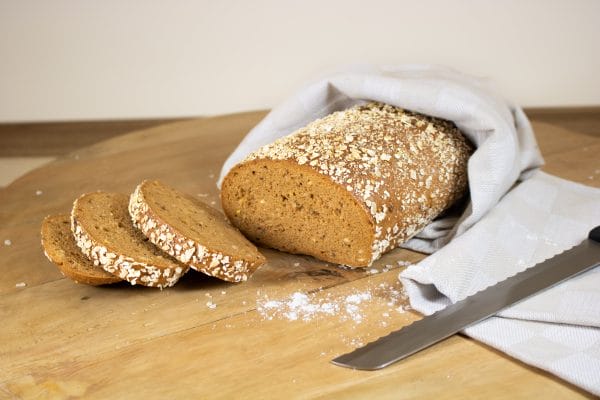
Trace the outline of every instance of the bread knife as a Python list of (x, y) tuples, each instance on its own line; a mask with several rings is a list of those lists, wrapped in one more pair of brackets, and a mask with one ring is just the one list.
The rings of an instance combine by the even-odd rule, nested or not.
[(388, 366), (459, 332), (473, 324), (483, 320), (514, 304), (588, 270), (600, 264), (600, 225), (590, 231), (588, 238), (578, 245), (481, 291), (476, 293), (441, 310), (349, 353), (340, 356), (330, 361), (335, 365), (362, 370), (377, 370)]

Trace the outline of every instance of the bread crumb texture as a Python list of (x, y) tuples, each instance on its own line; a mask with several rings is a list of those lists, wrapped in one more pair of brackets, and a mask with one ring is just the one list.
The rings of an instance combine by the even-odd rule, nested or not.
[(221, 197), (223, 209), (234, 225), (255, 242), (292, 253), (308, 254), (327, 261), (357, 267), (368, 266), (383, 254), (414, 236), (465, 193), (467, 186), (467, 163), (473, 148), (453, 123), (380, 103), (371, 102), (326, 116), (254, 152), (230, 171), (223, 181)]
[(93, 285), (98, 285), (109, 284), (121, 281), (119, 277), (103, 270), (100, 266), (96, 265), (82, 253), (76, 244), (70, 228), (70, 218), (68, 214), (48, 216), (43, 220), (41, 230), (41, 238), (45, 256), (58, 267), (62, 274), (78, 283)]
[(81, 250), (95, 265), (100, 266), (106, 271), (127, 281), (133, 285), (140, 284), (145, 286), (162, 288), (173, 286), (189, 268), (164, 253), (150, 242), (141, 232), (134, 228), (128, 210), (128, 196), (116, 193), (95, 192), (84, 194), (74, 202), (71, 218), (71, 229), (77, 245)]
[(214, 277), (231, 282), (241, 282), (246, 280), (265, 260), (254, 245), (245, 238), (235, 227), (231, 226), (223, 214), (195, 198), (186, 195), (158, 181), (146, 180), (137, 186), (129, 201), (129, 211), (134, 225), (155, 245), (181, 262), (189, 265), (194, 269)]

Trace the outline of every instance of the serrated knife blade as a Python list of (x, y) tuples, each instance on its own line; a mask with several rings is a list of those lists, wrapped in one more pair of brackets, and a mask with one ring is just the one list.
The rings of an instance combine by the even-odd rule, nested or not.
[(596, 266), (600, 265), (600, 225), (589, 232), (588, 238), (578, 245), (481, 291), (405, 327), (351, 352), (340, 356), (331, 361), (334, 365), (363, 370), (375, 370), (380, 369), (405, 358), (497, 313), (503, 309)]

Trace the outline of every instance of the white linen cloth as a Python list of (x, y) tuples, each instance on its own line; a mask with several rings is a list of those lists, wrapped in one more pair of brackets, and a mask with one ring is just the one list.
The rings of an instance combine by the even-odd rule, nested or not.
[(452, 121), (478, 148), (469, 160), (468, 170), (470, 203), (461, 216), (451, 216), (436, 220), (404, 246), (423, 252), (433, 252), (470, 227), (495, 205), (518, 179), (543, 163), (529, 122), (521, 109), (508, 104), (485, 86), (484, 82), (443, 67), (423, 65), (408, 65), (397, 67), (362, 66), (328, 76), (308, 85), (282, 104), (273, 109), (243, 140), (225, 162), (220, 175), (219, 184), (230, 169), (253, 151), (312, 122), (333, 112), (345, 109), (368, 100), (378, 101)]
[[(594, 224), (600, 224), (600, 191), (555, 178), (536, 171), (543, 161), (528, 120), (520, 108), (510, 105), (487, 87), (484, 81), (441, 67), (422, 65), (395, 67), (361, 66), (329, 75), (308, 85), (272, 111), (249, 133), (226, 161), (221, 171), (219, 185), (228, 171), (251, 152), (328, 114), (371, 100), (382, 102), (452, 121), (477, 147), (468, 164), (470, 201), (461, 215), (450, 215), (433, 222), (403, 246), (427, 253), (438, 252), (404, 271), (400, 277), (408, 291), (413, 308), (428, 314), (515, 273), (582, 240)], [(465, 333), (524, 361), (552, 372), (596, 394), (600, 393), (600, 273), (597, 268), (584, 276), (576, 278), (467, 329)], [(525, 180), (507, 195), (510, 189), (520, 180)]]
[[(536, 264), (582, 242), (592, 228), (600, 224), (600, 190), (571, 182), (537, 171), (533, 176), (509, 192), (495, 207), (470, 229), (441, 249), (418, 264), (410, 266), (399, 275), (414, 308), (428, 315)], [(527, 299), (482, 322), (465, 329), (464, 333), (527, 363), (548, 371), (595, 394), (600, 396), (600, 266)]]

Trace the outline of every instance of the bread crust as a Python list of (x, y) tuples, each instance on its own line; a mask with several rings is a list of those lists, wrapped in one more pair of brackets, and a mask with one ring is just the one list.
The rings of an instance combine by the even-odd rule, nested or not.
[[(294, 221), (301, 213), (284, 213), (275, 200), (277, 196), (270, 196), (272, 204), (266, 204), (265, 209), (271, 207), (279, 216), (268, 215), (268, 210), (254, 220), (254, 215), (261, 212), (255, 203), (264, 201), (253, 195), (268, 185), (277, 193), (277, 185), (260, 171), (252, 171), (256, 178), (247, 172), (260, 162), (264, 170), (280, 168), (275, 164), (286, 161), (291, 164), (289, 170), (277, 177), (280, 186), (289, 188), (285, 180), (286, 175), (297, 175), (301, 168), (308, 168), (330, 179), (332, 188), (340, 188), (353, 196), (362, 206), (369, 221), (355, 234), (368, 238), (371, 243), (369, 258), (356, 255), (348, 263), (347, 254), (338, 258), (341, 246), (325, 248), (332, 241), (325, 235), (304, 253), (329, 261), (356, 267), (369, 266), (383, 254), (413, 237), (435, 218), (465, 194), (467, 186), (467, 163), (473, 147), (453, 123), (384, 104), (373, 102), (331, 114), (308, 125), (257, 150), (231, 169), (223, 180), (221, 197), (223, 209), (234, 225), (245, 233), (243, 226), (257, 226), (266, 231), (280, 228), (278, 237), (260, 244), (284, 250), (289, 241), (298, 237), (289, 231), (300, 226)], [(299, 178), (298, 187), (291, 190), (294, 195), (312, 190)], [(344, 221), (339, 224), (330, 218), (330, 231), (333, 238)], [(330, 202), (334, 203), (340, 198), (331, 190)], [(322, 207), (315, 215), (332, 211), (327, 207)], [(320, 225), (319, 218), (313, 218), (314, 226)], [(304, 213), (304, 219), (311, 220), (310, 214)]]
[[(82, 254), (75, 260), (67, 255), (74, 250), (81, 252), (77, 246), (70, 230), (70, 216), (67, 214), (49, 215), (43, 220), (41, 228), (41, 241), (45, 256), (56, 265), (60, 272), (66, 277), (78, 283), (95, 286), (115, 283), (121, 281), (121, 278), (110, 273), (97, 266)], [(56, 236), (60, 236), (63, 242), (63, 246), (57, 243)]]
[[(201, 243), (183, 234), (176, 227), (164, 220), (151, 208), (144, 195), (144, 186), (151, 182), (146, 180), (138, 185), (130, 197), (129, 210), (133, 223), (150, 241), (161, 249), (181, 262), (188, 265), (193, 269), (213, 277), (230, 282), (244, 282), (266, 260), (257, 250), (256, 259), (252, 260), (244, 259), (234, 252), (227, 253), (210, 248), (206, 243)], [(223, 224), (227, 222), (223, 217)]]
[(106, 247), (99, 239), (93, 237), (79, 221), (78, 217), (79, 207), (79, 202), (87, 196), (95, 194), (89, 193), (81, 196), (75, 200), (71, 216), (71, 228), (76, 244), (81, 250), (95, 265), (99, 265), (106, 271), (134, 285), (138, 284), (150, 287), (157, 287), (161, 289), (172, 286), (188, 271), (189, 267), (174, 262), (167, 265), (155, 265), (137, 260), (132, 257), (122, 253), (119, 249)]

